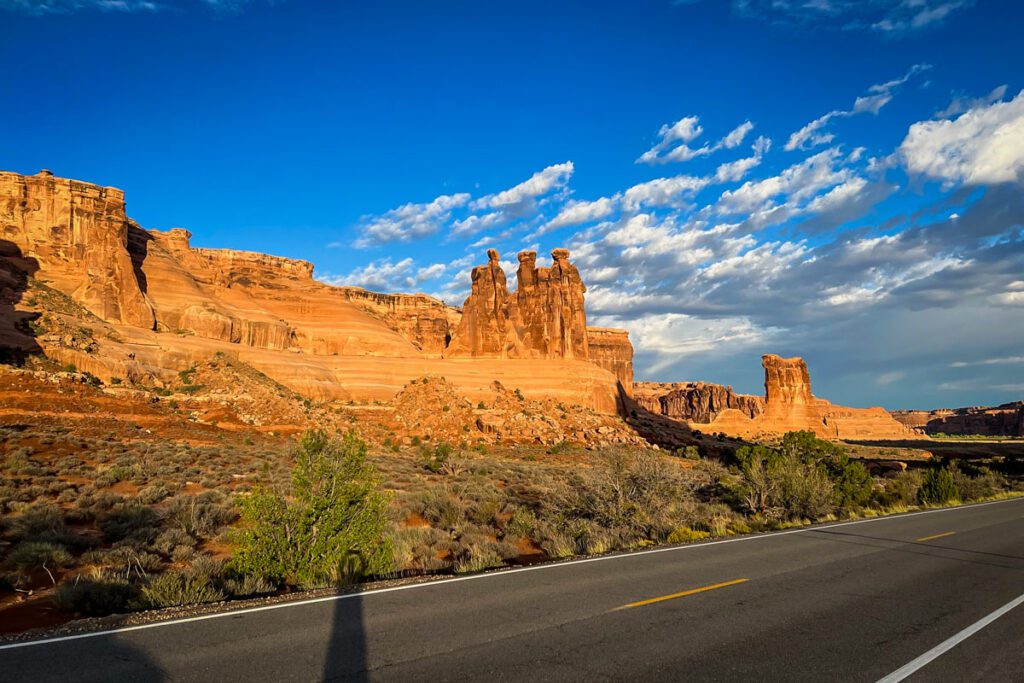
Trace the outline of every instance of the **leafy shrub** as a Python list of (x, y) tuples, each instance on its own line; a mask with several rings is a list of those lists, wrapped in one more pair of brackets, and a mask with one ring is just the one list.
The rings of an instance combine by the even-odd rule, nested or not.
[(296, 449), (290, 497), (261, 488), (239, 502), (244, 527), (237, 536), (239, 546), (231, 564), (239, 574), (249, 574), (277, 582), (308, 584), (383, 573), (391, 567), (392, 544), (387, 532), (387, 498), (379, 491), (376, 470), (366, 462), (367, 446), (351, 431), (338, 441), (319, 429), (304, 434)]
[(449, 443), (439, 443), (432, 449), (426, 445), (420, 446), (419, 456), (421, 462), (426, 470), (435, 474), (447, 471), (454, 449)]
[(950, 471), (945, 468), (931, 468), (925, 474), (919, 492), (921, 502), (927, 504), (943, 504), (958, 498), (959, 494)]

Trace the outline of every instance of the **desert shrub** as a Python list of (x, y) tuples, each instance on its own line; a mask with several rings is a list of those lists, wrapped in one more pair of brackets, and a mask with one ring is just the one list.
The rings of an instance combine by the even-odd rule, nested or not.
[(1007, 483), (1004, 477), (992, 471), (987, 467), (975, 467), (969, 464), (959, 465), (955, 462), (951, 462), (949, 468), (955, 486), (961, 500), (977, 500), (991, 497), (1007, 489)]
[(711, 534), (706, 531), (696, 530), (689, 527), (679, 527), (671, 532), (667, 539), (667, 543), (682, 543), (709, 538)]
[(449, 486), (434, 486), (418, 492), (409, 498), (409, 504), (414, 511), (435, 527), (448, 530), (453, 529), (465, 519), (466, 513), (466, 504), (456, 490)]
[(108, 570), (97, 570), (87, 577), (79, 576), (75, 581), (62, 583), (56, 589), (53, 599), (59, 609), (88, 616), (99, 616), (126, 611), (135, 600), (138, 594), (138, 588), (122, 577)]
[(265, 595), (275, 592), (276, 586), (270, 581), (264, 578), (250, 575), (239, 577), (229, 577), (224, 580), (224, 588), (225, 592), (234, 597), (243, 597)]
[(863, 507), (870, 502), (874, 488), (874, 480), (864, 466), (858, 462), (851, 462), (845, 455), (835, 464), (832, 477), (834, 489), (834, 503), (841, 508), (856, 507)]
[(823, 460), (833, 457), (835, 451), (821, 446), (811, 433), (792, 432), (784, 437), (782, 448), (776, 449), (761, 445), (745, 446), (737, 449), (736, 454), (743, 480), (737, 492), (749, 511), (768, 519), (817, 518), (832, 511), (834, 488), (828, 476)]
[(31, 572), (42, 568), (48, 575), (52, 583), (56, 586), (56, 580), (51, 570), (61, 567), (69, 566), (73, 560), (72, 556), (63, 546), (52, 543), (33, 541), (23, 541), (14, 547), (7, 556), (6, 563), (11, 566), (23, 572)]
[(176, 496), (169, 501), (164, 513), (164, 521), (165, 525), (177, 528), (196, 538), (210, 538), (222, 527), (232, 523), (237, 519), (237, 514), (228, 498), (219, 492), (211, 491), (196, 496), (184, 495)]
[(884, 479), (882, 483), (882, 490), (874, 493), (874, 504), (883, 507), (904, 507), (916, 504), (919, 500), (919, 491), (922, 479), (920, 472), (914, 471), (905, 471), (899, 473), (894, 477)]
[(366, 462), (367, 446), (352, 431), (340, 439), (331, 439), (324, 431), (314, 430), (303, 435), (296, 449), (291, 491), (289, 497), (261, 488), (239, 502), (244, 527), (237, 536), (238, 549), (233, 559), (233, 568), (241, 574), (250, 574), (274, 581), (307, 584), (334, 579), (383, 573), (391, 567), (392, 545), (387, 535), (387, 498), (379, 491), (376, 470)]
[(439, 443), (433, 449), (426, 445), (421, 445), (419, 451), (419, 458), (424, 468), (428, 471), (434, 473), (441, 473), (446, 471), (448, 467), (454, 451), (453, 447), (447, 443)]
[(568, 519), (590, 520), (607, 529), (622, 527), (631, 533), (640, 537), (661, 540), (678, 525), (682, 492), (678, 471), (663, 458), (644, 452), (635, 453), (615, 448), (602, 454), (597, 465), (588, 472), (576, 473), (570, 480), (569, 485), (560, 502), (561, 512)]
[(159, 608), (224, 601), (226, 594), (214, 585), (213, 579), (202, 572), (190, 570), (171, 570), (153, 577), (141, 588), (141, 604), (148, 608)]
[(120, 504), (98, 517), (97, 524), (105, 541), (113, 543), (127, 539), (148, 543), (152, 541), (158, 533), (159, 521), (158, 515), (152, 509), (133, 504)]
[(37, 504), (25, 510), (22, 515), (13, 519), (11, 523), (11, 531), (16, 538), (35, 541), (62, 541), (68, 536), (64, 513), (59, 507), (43, 504)]
[(495, 544), (477, 544), (469, 547), (466, 553), (455, 562), (454, 569), (457, 573), (466, 573), (482, 571), (491, 568), (499, 567), (504, 565), (504, 559)]
[(946, 468), (931, 468), (925, 474), (919, 492), (920, 502), (927, 504), (943, 504), (958, 498), (959, 494), (951, 472)]

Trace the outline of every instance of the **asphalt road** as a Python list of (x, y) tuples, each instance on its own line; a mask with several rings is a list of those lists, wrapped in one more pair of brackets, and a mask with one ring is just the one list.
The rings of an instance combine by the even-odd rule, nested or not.
[(488, 574), (261, 610), (242, 611), (71, 640), (44, 641), (0, 649), (0, 678), (6, 681), (301, 680), (348, 678), (360, 680), (614, 680), (879, 681), (922, 657), (926, 662), (906, 679), (915, 681), (1024, 680), (1024, 607), (1012, 603), (1024, 594), (1024, 498), (1003, 502), (943, 510)]

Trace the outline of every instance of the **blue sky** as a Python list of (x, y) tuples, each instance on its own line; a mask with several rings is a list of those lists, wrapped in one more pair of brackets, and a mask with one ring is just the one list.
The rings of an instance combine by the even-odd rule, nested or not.
[(41, 169), (126, 190), (130, 214), (148, 228), (188, 227), (197, 246), (249, 249), (312, 260), (325, 281), (392, 291), (423, 291), (460, 305), (468, 287), (468, 269), (497, 247), (511, 272), (518, 249), (569, 246), (590, 288), (588, 308), (593, 323), (627, 327), (637, 348), (637, 375), (644, 379), (716, 381), (759, 394), (761, 352), (806, 356), (817, 394), (846, 404), (931, 407), (1003, 402), (1024, 397), (1024, 54), (1017, 47), (1024, 17), (1020, 3), (977, 0), (655, 0), (631, 2), (447, 3), (179, 0), (0, 0), (0, 168), (31, 174)]

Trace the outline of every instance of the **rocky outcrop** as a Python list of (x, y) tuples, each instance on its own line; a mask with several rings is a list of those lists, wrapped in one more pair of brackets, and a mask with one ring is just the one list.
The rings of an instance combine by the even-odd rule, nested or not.
[[(521, 390), (523, 396), (583, 406), (602, 412), (615, 412), (620, 396), (619, 384), (631, 381), (631, 348), (624, 332), (603, 334), (600, 355), (591, 363), (583, 302), (583, 282), (564, 250), (557, 250), (552, 268), (526, 268), (522, 274), (533, 283), (539, 331), (529, 351), (521, 340), (517, 303), (510, 294), (495, 252), (487, 265), (476, 269), (466, 313), (425, 295), (377, 294), (356, 288), (331, 286), (313, 279), (310, 262), (243, 251), (194, 248), (187, 229), (146, 230), (126, 216), (123, 192), (46, 175), (28, 177), (0, 172), (0, 344), (24, 354), (37, 341), (47, 355), (63, 364), (73, 364), (99, 377), (160, 384), (183, 370), (221, 354), (248, 364), (308, 398), (365, 401), (388, 401), (412, 378), (431, 372), (443, 376), (473, 401), (489, 395), (494, 379)], [(45, 332), (26, 339), (20, 328), (43, 313), (60, 329), (81, 327), (88, 309), (98, 317), (87, 320), (91, 340), (87, 350), (66, 334)], [(44, 283), (76, 302), (74, 311), (49, 309), (41, 296), (25, 297), (23, 289)]]
[(523, 251), (518, 256), (520, 264), (517, 274), (518, 288), (515, 295), (514, 316), (519, 337), (529, 355), (546, 358), (590, 358), (584, 303), (585, 286), (577, 269), (569, 260), (570, 252), (566, 249), (554, 249), (551, 253), (553, 263), (550, 268), (536, 267), (536, 251)]
[(687, 422), (706, 423), (712, 422), (723, 412), (729, 409), (736, 410), (750, 420), (763, 413), (764, 401), (762, 397), (735, 393), (732, 387), (701, 382), (675, 383), (660, 383), (642, 382), (634, 385), (634, 398), (642, 407), (651, 412)]
[(26, 258), (34, 259), (38, 266), (37, 278), (53, 283), (102, 319), (150, 329), (154, 326), (154, 313), (137, 276), (136, 267), (127, 250), (128, 221), (125, 212), (125, 197), (121, 190), (55, 177), (48, 171), (43, 171), (33, 177), (0, 171), (0, 238), (14, 244)]
[[(762, 409), (754, 415), (750, 409), (757, 403), (720, 408), (719, 412), (709, 420), (686, 420), (692, 428), (744, 438), (773, 437), (792, 431), (811, 431), (822, 438), (837, 439), (903, 439), (913, 435), (908, 429), (894, 419), (882, 408), (857, 409), (834, 405), (813, 395), (808, 368), (803, 359), (797, 357), (785, 359), (769, 353), (761, 358), (765, 374), (765, 395)], [(694, 410), (684, 403), (675, 410)], [(649, 398), (648, 405), (654, 405)]]
[(463, 357), (514, 358), (522, 356), (522, 346), (511, 317), (510, 300), (506, 276), (499, 262), (499, 253), (493, 249), (487, 251), (489, 261), (487, 265), (475, 267), (472, 271), (471, 294), (464, 303), (461, 321), (446, 352), (449, 357)]
[(382, 321), (390, 328), (410, 341), (416, 348), (432, 357), (441, 357), (449, 345), (462, 317), (461, 311), (433, 298), (422, 294), (385, 294), (372, 292), (356, 287), (344, 287), (339, 290), (348, 301)]
[(765, 371), (765, 407), (762, 417), (763, 423), (774, 432), (784, 433), (790, 431), (809, 430), (822, 433), (822, 419), (812, 393), (808, 369), (804, 359), (796, 357), (785, 359), (773, 354), (767, 354), (762, 357), (762, 365)]
[(632, 395), (634, 386), (633, 377), (633, 356), (634, 350), (626, 330), (608, 328), (588, 327), (587, 331), (590, 361), (612, 373), (618, 379), (627, 395)]
[(928, 411), (892, 411), (892, 416), (907, 427), (923, 434), (940, 434), (991, 436), (1024, 436), (1024, 402), (1018, 401), (992, 407), (980, 406)]

